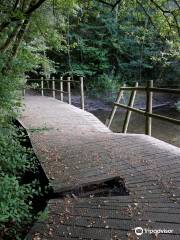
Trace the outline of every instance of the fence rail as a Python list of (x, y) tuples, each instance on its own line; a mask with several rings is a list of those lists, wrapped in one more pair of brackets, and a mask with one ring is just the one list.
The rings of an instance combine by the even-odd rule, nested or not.
[(146, 87), (121, 87), (121, 90), (131, 90), (146, 91), (148, 89), (149, 91), (156, 92), (165, 93), (180, 94), (180, 89), (166, 88), (148, 87), (150, 88)]
[[(131, 115), (131, 112), (135, 112), (139, 114), (143, 115), (146, 117), (145, 124), (145, 134), (150, 135), (151, 137), (152, 131), (152, 120), (153, 118), (158, 119), (175, 124), (180, 125), (180, 120), (153, 113), (152, 111), (153, 107), (153, 92), (167, 93), (176, 94), (180, 95), (180, 89), (162, 88), (153, 87), (153, 80), (147, 82), (147, 86), (146, 87), (142, 87), (138, 86), (138, 84), (136, 81), (135, 87), (127, 87), (125, 86), (121, 87), (118, 95), (116, 100), (113, 104), (113, 107), (109, 118), (107, 121), (107, 125), (109, 129), (111, 125), (113, 120), (113, 119), (118, 107), (119, 107), (123, 108), (127, 110), (124, 122), (122, 131), (123, 133), (127, 133)], [(137, 108), (133, 108), (136, 94), (137, 91), (142, 91), (146, 93), (146, 109), (145, 111)], [(124, 91), (131, 91), (131, 93), (128, 105), (121, 104), (120, 101), (123, 96)]]
[[(35, 87), (28, 85), (23, 89), (23, 95), (27, 94), (26, 93), (26, 89), (36, 89), (41, 91), (41, 96), (44, 96), (44, 92), (45, 90), (49, 90), (52, 91), (52, 97), (55, 98), (56, 98), (56, 92), (60, 93), (60, 100), (63, 101), (64, 101), (64, 95), (65, 93), (68, 97), (68, 103), (70, 104), (72, 103), (71, 98), (72, 93), (71, 88), (71, 83), (80, 83), (80, 101), (81, 109), (85, 110), (84, 109), (85, 104), (84, 103), (84, 78), (82, 77), (79, 78), (79, 80), (72, 80), (69, 76), (67, 79), (63, 79), (63, 77), (62, 77), (59, 79), (55, 79), (54, 77), (46, 79), (46, 78), (41, 77), (40, 79), (27, 79), (27, 82), (40, 82), (40, 87)], [(49, 85), (49, 82), (52, 82), (52, 86), (50, 89)], [(68, 91), (64, 91), (65, 83)], [(56, 88), (57, 84), (58, 82), (59, 84), (59, 89)], [(44, 87), (46, 82), (47, 84), (48, 82), (48, 87)]]

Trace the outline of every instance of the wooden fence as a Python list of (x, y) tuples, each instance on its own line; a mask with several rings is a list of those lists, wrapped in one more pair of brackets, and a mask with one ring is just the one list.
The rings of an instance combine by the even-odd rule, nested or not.
[[(113, 106), (112, 111), (108, 120), (107, 121), (107, 125), (109, 129), (111, 125), (115, 114), (118, 107), (121, 107), (127, 110), (124, 122), (122, 131), (123, 133), (127, 133), (131, 115), (131, 112), (135, 112), (145, 116), (146, 117), (145, 128), (145, 134), (150, 135), (151, 137), (152, 127), (152, 118), (163, 120), (172, 123), (179, 125), (180, 125), (180, 120), (179, 120), (165, 116), (159, 115), (152, 112), (153, 104), (153, 92), (163, 93), (167, 93), (176, 94), (180, 95), (180, 89), (163, 88), (159, 88), (153, 87), (153, 80), (147, 82), (147, 86), (146, 87), (142, 87), (138, 86), (138, 82), (137, 81), (134, 87), (127, 87), (125, 86), (121, 87), (118, 95), (116, 100), (113, 104)], [(146, 92), (146, 109), (145, 111), (137, 108), (133, 108), (136, 94), (137, 91), (142, 91)], [(120, 101), (123, 96), (123, 91), (131, 91), (131, 95), (130, 96), (128, 105), (121, 104)]]
[[(26, 93), (26, 89), (36, 89), (41, 91), (41, 96), (44, 96), (45, 92), (45, 91), (50, 90), (52, 93), (52, 97), (55, 98), (56, 98), (58, 92), (61, 101), (64, 101), (64, 94), (68, 96), (68, 103), (70, 104), (72, 103), (71, 98), (72, 95), (71, 86), (72, 83), (80, 84), (80, 101), (81, 109), (85, 110), (84, 109), (84, 78), (82, 77), (79, 78), (79, 80), (71, 80), (71, 79), (69, 76), (66, 80), (65, 78), (64, 80), (62, 76), (60, 79), (55, 79), (54, 77), (46, 79), (46, 78), (41, 77), (41, 79), (27, 79), (27, 82), (32, 82), (37, 83), (35, 82), (40, 82), (40, 87), (38, 86), (34, 87), (30, 85), (27, 85), (25, 89), (24, 87), (23, 94), (24, 96)], [(67, 91), (64, 91), (65, 86), (63, 85), (67, 85), (66, 86)], [(59, 88), (57, 89), (56, 87), (58, 84)], [(50, 82), (52, 83), (50, 88)], [(45, 88), (45, 84), (47, 85)]]

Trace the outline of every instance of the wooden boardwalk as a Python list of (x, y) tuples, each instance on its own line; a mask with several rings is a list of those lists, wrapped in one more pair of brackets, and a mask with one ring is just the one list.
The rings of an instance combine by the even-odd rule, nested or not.
[[(114, 196), (98, 197), (53, 199), (49, 201), (48, 206), (49, 215), (46, 221), (40, 222), (33, 227), (27, 237), (28, 240), (32, 239), (37, 240), (56, 240), (73, 239), (100, 240), (163, 239), (167, 240), (180, 239), (180, 149), (176, 147), (151, 137), (142, 134), (117, 134), (113, 133), (107, 128), (95, 117), (89, 113), (67, 104), (61, 102), (52, 98), (33, 96), (29, 96), (25, 98), (25, 110), (20, 120), (22, 124), (27, 130), (31, 140), (34, 149), (49, 180), (53, 187), (55, 192), (59, 192), (62, 188), (72, 186), (76, 187), (83, 184), (116, 176), (119, 176), (124, 179), (125, 185), (129, 192), (128, 196)], [(157, 229), (173, 230), (168, 234), (145, 233), (146, 229), (152, 230)], [(145, 230), (141, 236), (136, 236), (134, 228), (141, 227)]]

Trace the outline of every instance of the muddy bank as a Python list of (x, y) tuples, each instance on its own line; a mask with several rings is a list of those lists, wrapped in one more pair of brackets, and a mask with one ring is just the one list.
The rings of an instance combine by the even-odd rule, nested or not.
[[(95, 94), (91, 93), (93, 94), (86, 94), (85, 97), (85, 110), (90, 112), (99, 111), (107, 111), (105, 112), (111, 111), (113, 103), (116, 99), (118, 93)], [(170, 94), (172, 95), (168, 94), (157, 93), (153, 95), (153, 108), (160, 108), (165, 106), (174, 107), (178, 100), (180, 100), (180, 96), (179, 99), (176, 95)], [(134, 106), (141, 109), (145, 109), (146, 107), (146, 95), (143, 93), (138, 93), (136, 96), (135, 102)], [(78, 107), (80, 107), (80, 95), (75, 92), (73, 92), (71, 98), (73, 106), (74, 105)], [(124, 93), (124, 95), (122, 99), (121, 100), (122, 103), (127, 105), (129, 100), (130, 94), (131, 93)], [(28, 89), (27, 94), (32, 95), (40, 95), (40, 92), (37, 90), (29, 90)], [(45, 96), (52, 96), (52, 91), (45, 91)], [(68, 103), (68, 99), (67, 95), (64, 95), (64, 101)], [(55, 95), (57, 99), (60, 99), (60, 95), (59, 93)], [(118, 108), (118, 111), (125, 111), (122, 109)]]
[[(105, 112), (111, 111), (113, 104), (114, 101), (116, 101), (116, 97), (114, 96), (113, 98), (109, 98), (105, 96), (102, 96), (102, 98), (98, 98), (94, 96), (86, 96), (85, 99), (85, 110), (90, 112), (99, 111), (107, 111)], [(170, 108), (172, 107), (174, 108), (178, 100), (178, 98), (174, 96), (169, 96), (160, 94), (153, 97), (153, 108), (156, 109), (157, 109), (169, 106)], [(134, 107), (141, 109), (146, 109), (146, 96), (142, 94), (138, 96), (137, 95), (135, 102)], [(78, 107), (80, 107), (80, 97), (78, 96), (72, 96), (72, 104)], [(125, 97), (123, 99), (122, 97), (121, 103), (128, 105), (129, 97), (129, 95), (127, 94), (123, 96)], [(118, 108), (118, 111), (125, 111), (121, 108)], [(65, 101), (67, 101), (67, 99), (65, 96)]]

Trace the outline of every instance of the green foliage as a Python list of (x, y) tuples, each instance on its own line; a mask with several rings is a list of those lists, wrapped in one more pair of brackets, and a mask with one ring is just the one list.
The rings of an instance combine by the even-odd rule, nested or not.
[[(22, 88), (25, 83), (26, 74), (30, 71), (36, 73), (43, 70), (48, 72), (54, 72), (53, 61), (49, 59), (44, 53), (48, 48), (43, 38), (38, 36), (38, 31), (32, 25), (30, 29), (23, 40), (20, 44), (19, 49), (14, 58), (12, 57), (13, 43), (0, 55), (0, 239), (8, 240), (13, 239), (22, 239), (21, 235), (24, 228), (26, 229), (27, 224), (31, 224), (35, 217), (32, 208), (32, 200), (35, 195), (40, 194), (39, 183), (35, 182), (24, 183), (23, 177), (26, 172), (32, 172), (36, 170), (35, 160), (29, 149), (26, 148), (21, 145), (24, 137), (22, 132), (12, 127), (12, 119), (16, 118), (20, 113), (19, 107), (22, 106), (21, 100), (22, 94)], [(12, 26), (1, 33), (0, 46), (5, 42), (9, 33), (13, 30)], [(9, 12), (6, 13), (6, 18), (0, 18), (0, 23), (7, 20)], [(22, 15), (16, 13), (16, 17), (21, 18)]]
[(43, 211), (39, 212), (38, 217), (38, 222), (42, 222), (47, 220), (48, 219), (49, 211), (48, 213), (48, 208), (47, 208)]
[(24, 138), (23, 133), (19, 133), (21, 132), (15, 128), (6, 126), (6, 128), (1, 128), (0, 131), (0, 193), (0, 228), (4, 238), (2, 239), (17, 239), (21, 232), (23, 227), (28, 223), (30, 223), (34, 217), (31, 213), (32, 207), (32, 203), (31, 201), (35, 194), (40, 194), (40, 191), (38, 182), (33, 182), (28, 184), (22, 183), (22, 177), (26, 171), (34, 171), (36, 167), (35, 161), (30, 151), (23, 147), (22, 147), (21, 143)]
[(27, 220), (26, 221), (31, 219), (32, 216), (29, 214), (30, 205), (27, 204), (27, 201), (30, 196), (32, 196), (32, 189), (30, 185), (20, 185), (16, 177), (7, 175), (1, 175), (0, 178), (0, 189), (1, 193), (0, 198), (0, 228), (2, 227), (4, 222), (5, 223), (11, 224), (13, 223), (18, 225), (23, 221)]
[(15, 140), (19, 137), (14, 132), (9, 129), (5, 128), (7, 129), (1, 129), (0, 140), (0, 161), (1, 171), (6, 174), (9, 174), (10, 176), (17, 175), (21, 172), (24, 172), (27, 167), (27, 156), (26, 149), (22, 148), (19, 141)]
[[(176, 81), (178, 74), (176, 73), (177, 69), (174, 64), (178, 59), (179, 45), (176, 38), (176, 34), (172, 33), (171, 38), (168, 34), (168, 25), (164, 23), (164, 19), (161, 13), (153, 7), (151, 13), (154, 21), (156, 21), (156, 29), (152, 25), (148, 16), (144, 14), (144, 10), (138, 5), (131, 2), (127, 2), (120, 6), (120, 8), (113, 12), (97, 3), (87, 5), (82, 3), (76, 10), (76, 14), (71, 13), (71, 17), (65, 16), (66, 24), (64, 31), (69, 48), (68, 52), (62, 52), (58, 53), (59, 67), (57, 69), (61, 74), (82, 75), (86, 76), (86, 87), (89, 89), (95, 88), (102, 91), (104, 88), (111, 89), (118, 85), (117, 84), (125, 81), (130, 83), (136, 81), (144, 82), (149, 79), (153, 79), (158, 83), (169, 81), (171, 77), (169, 73), (173, 75), (172, 80)], [(145, 7), (149, 11), (149, 6), (144, 3)], [(162, 25), (164, 26), (162, 31), (159, 31)]]
[(16, 89), (21, 85), (19, 81), (19, 79), (14, 81), (13, 82), (10, 76), (3, 76), (0, 74), (0, 114), (0, 124), (6, 124), (9, 118), (9, 117), (13, 117), (17, 114), (16, 113), (14, 110), (14, 106), (18, 107), (20, 103), (20, 101), (18, 93)]

